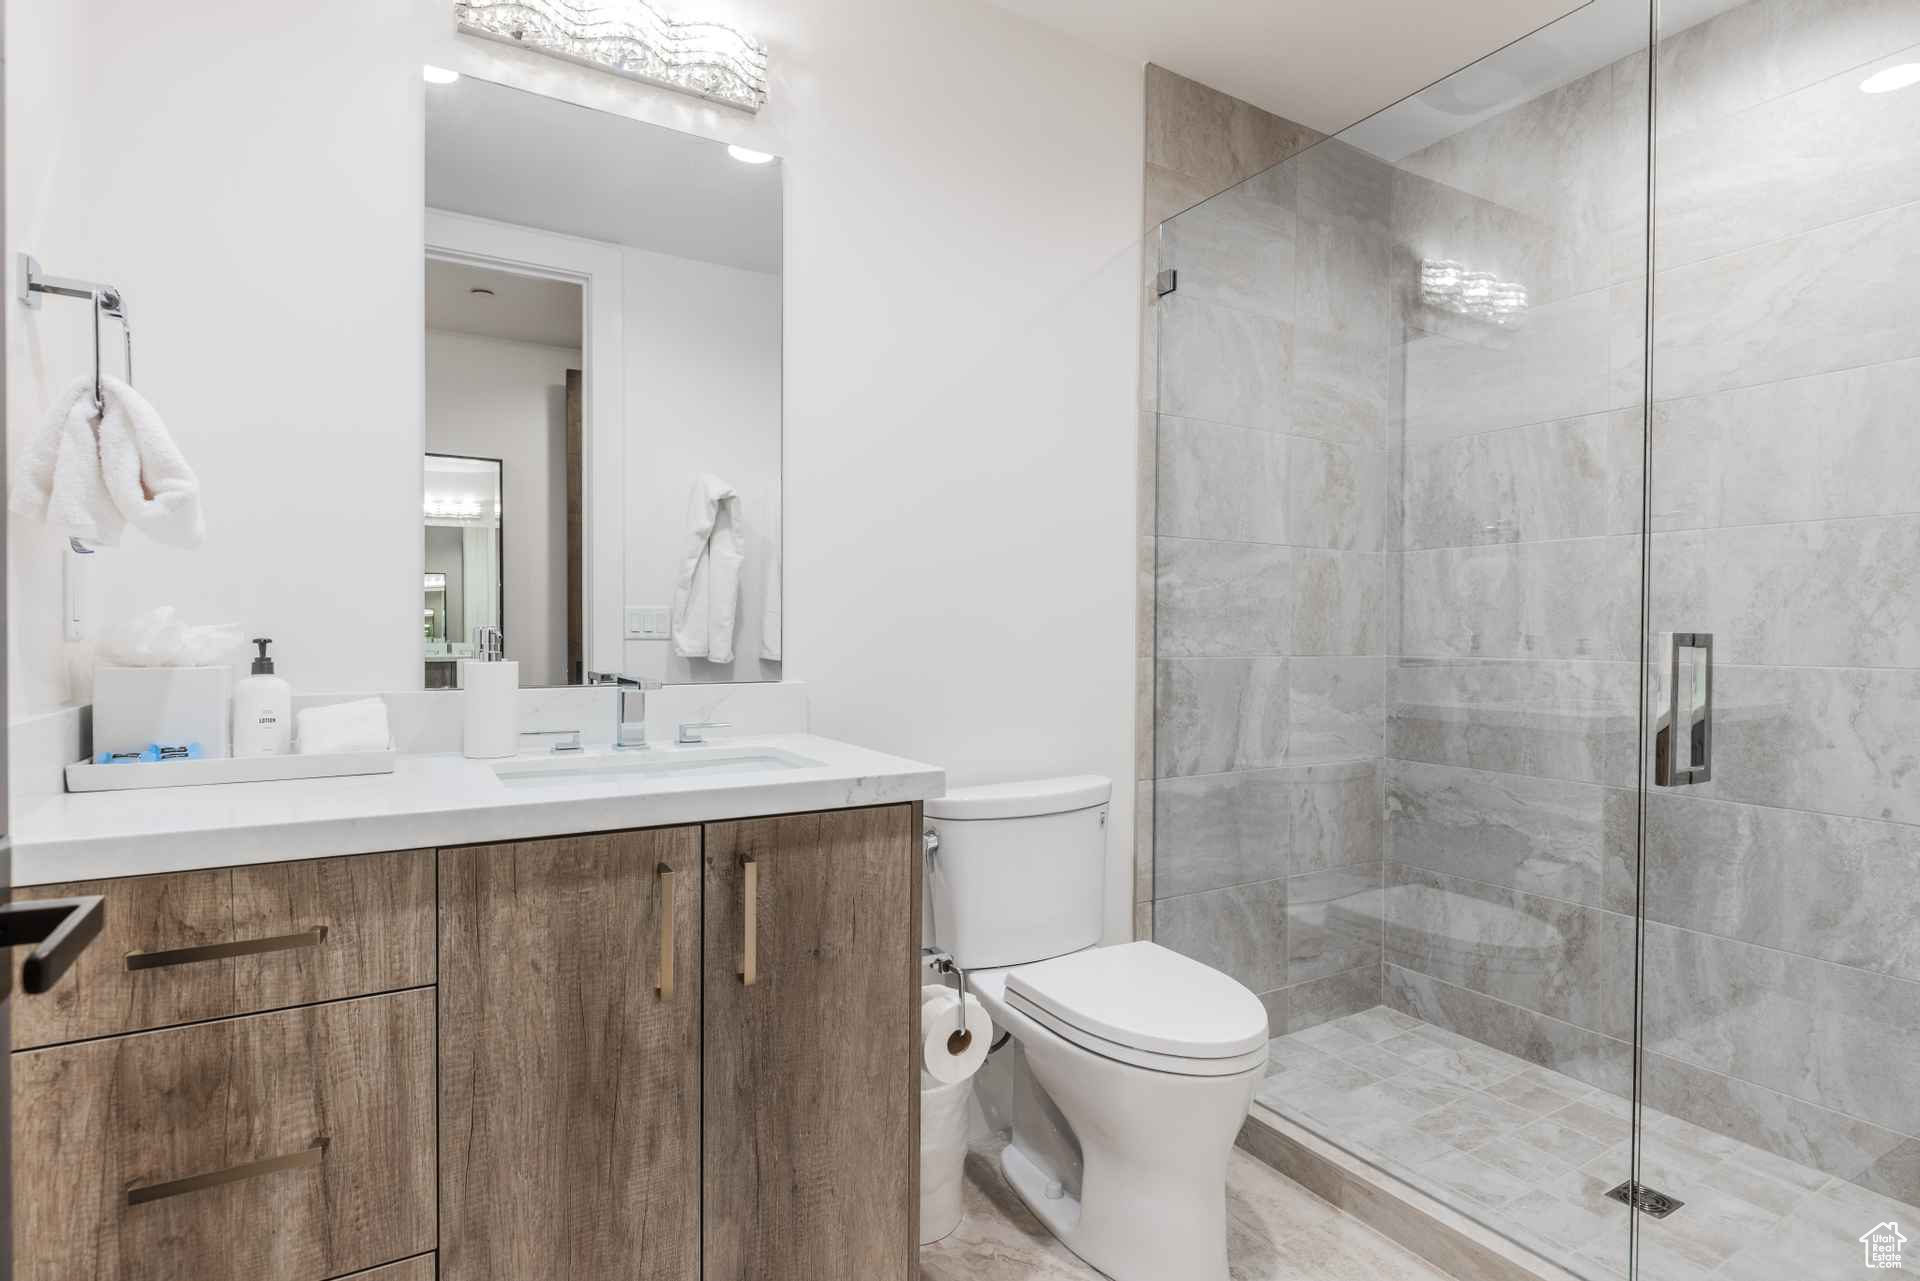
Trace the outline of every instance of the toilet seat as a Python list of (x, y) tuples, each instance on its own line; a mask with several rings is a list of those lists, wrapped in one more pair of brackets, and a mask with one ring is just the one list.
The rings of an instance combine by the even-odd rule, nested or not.
[(1151, 1070), (1190, 1076), (1231, 1076), (1258, 1066), (1266, 1059), (1269, 1030), (1265, 1009), (1257, 997), (1232, 978), (1191, 959), (1149, 942), (1090, 949), (1005, 971), (1004, 1001), (1012, 1008), (1071, 1043), (1106, 1058)]

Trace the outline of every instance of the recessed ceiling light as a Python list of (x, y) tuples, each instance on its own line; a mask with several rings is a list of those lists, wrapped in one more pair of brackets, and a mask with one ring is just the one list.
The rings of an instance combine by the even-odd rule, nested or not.
[(456, 82), (461, 77), (459, 72), (432, 65), (427, 63), (423, 68), (423, 77), (426, 83), (436, 85), (444, 85)]
[(743, 163), (754, 165), (766, 164), (775, 158), (772, 154), (729, 144), (727, 148), (728, 154), (734, 159)]
[(1888, 68), (1874, 74), (1861, 83), (1860, 90), (1870, 94), (1879, 94), (1897, 91), (1920, 83), (1920, 63), (1905, 63)]

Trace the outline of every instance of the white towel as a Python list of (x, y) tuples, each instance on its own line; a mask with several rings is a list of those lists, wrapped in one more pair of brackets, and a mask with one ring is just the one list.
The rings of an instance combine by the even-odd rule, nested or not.
[(101, 469), (109, 495), (127, 521), (160, 543), (189, 548), (196, 547), (205, 539), (198, 480), (175, 444), (155, 408), (120, 378), (103, 377), (106, 412), (99, 431)]
[(331, 754), (385, 750), (390, 746), (390, 732), (387, 706), (382, 698), (375, 697), (340, 703), (303, 708), (296, 715), (298, 754)]
[(126, 522), (110, 499), (100, 467), (92, 379), (78, 379), (57, 398), (41, 428), (31, 437), (20, 460), (9, 506), (15, 513), (39, 518), (69, 535), (100, 546), (116, 546)]
[(740, 502), (735, 488), (713, 475), (698, 475), (689, 498), (683, 560), (678, 573), (672, 608), (671, 631), (674, 652), (681, 657), (703, 658), (716, 663), (732, 662), (741, 565), (744, 559), (740, 537)]
[(154, 407), (118, 377), (103, 377), (104, 415), (94, 413), (91, 380), (80, 379), (62, 395), (49, 419), (29, 445), (11, 501), (13, 511), (39, 516), (76, 537), (102, 546), (116, 545), (127, 522), (161, 543), (192, 548), (205, 538), (197, 478), (183, 458)]
[(768, 504), (768, 513), (764, 520), (768, 548), (763, 571), (763, 612), (760, 657), (768, 661), (781, 661), (783, 649), (783, 607), (782, 552), (784, 534), (781, 518), (780, 500), (776, 495)]

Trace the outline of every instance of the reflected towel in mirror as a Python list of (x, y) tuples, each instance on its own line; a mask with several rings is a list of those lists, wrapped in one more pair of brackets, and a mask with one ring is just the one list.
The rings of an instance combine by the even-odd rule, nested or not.
[(730, 663), (734, 656), (734, 636), (743, 553), (740, 532), (740, 501), (734, 487), (714, 475), (697, 476), (687, 506), (684, 554), (677, 576), (671, 618), (673, 652), (681, 657), (702, 658), (717, 663)]

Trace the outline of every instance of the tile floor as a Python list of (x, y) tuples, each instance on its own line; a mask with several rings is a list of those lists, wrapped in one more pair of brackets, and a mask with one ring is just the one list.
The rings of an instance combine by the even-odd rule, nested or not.
[[(1229, 1174), (1229, 1249), (1231, 1281), (1455, 1281), (1246, 1153), (1235, 1150)], [(1025, 1208), (999, 1172), (999, 1142), (975, 1149), (967, 1159), (963, 1221), (952, 1235), (920, 1250), (921, 1281), (1101, 1281), (1101, 1275), (1071, 1254)]]
[[(1258, 1102), (1586, 1278), (1617, 1281), (1627, 1273), (1628, 1211), (1603, 1195), (1629, 1174), (1630, 1106), (1617, 1097), (1388, 1008), (1377, 1007), (1273, 1040), (1269, 1077)], [(1640, 1281), (1795, 1281), (1920, 1275), (1920, 1210), (1675, 1118), (1648, 1113), (1642, 1180), (1687, 1204), (1667, 1220), (1642, 1219)], [(1913, 1236), (1904, 1271), (1867, 1269), (1859, 1235), (1891, 1219)]]

